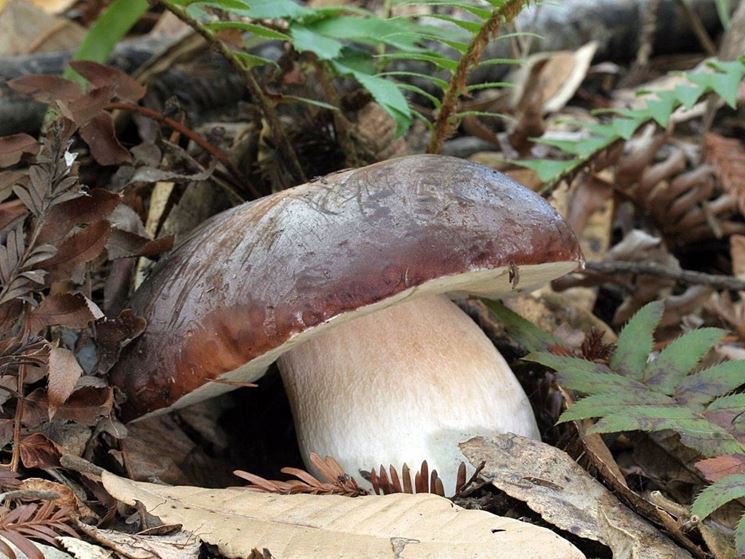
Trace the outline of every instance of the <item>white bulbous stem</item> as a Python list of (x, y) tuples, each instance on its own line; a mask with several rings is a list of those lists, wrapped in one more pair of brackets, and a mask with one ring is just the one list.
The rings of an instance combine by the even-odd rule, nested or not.
[(459, 464), (466, 461), (457, 444), (475, 435), (491, 435), (510, 432), (539, 439), (538, 428), (528, 399), (508, 365), (479, 327), (459, 308), (444, 296), (427, 296), (398, 304), (336, 326), (286, 353), (279, 360), (279, 366), (294, 416), (300, 449), (306, 463), (311, 452), (333, 457), (349, 473), (359, 480), (358, 471), (390, 464), (399, 469), (405, 462), (414, 470), (426, 459), (431, 470), (436, 469), (447, 494), (453, 494)]

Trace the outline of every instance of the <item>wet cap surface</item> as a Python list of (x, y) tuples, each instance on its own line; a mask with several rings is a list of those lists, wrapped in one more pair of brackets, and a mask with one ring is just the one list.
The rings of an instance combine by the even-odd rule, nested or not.
[(268, 363), (254, 361), (269, 352), (281, 351), (293, 338), (346, 313), (385, 301), (439, 278), (437, 292), (447, 292), (450, 279), (476, 271), (559, 262), (581, 262), (579, 246), (567, 223), (541, 198), (500, 173), (464, 160), (443, 156), (421, 155), (382, 162), (365, 168), (341, 172), (235, 208), (209, 220), (169, 254), (133, 297), (133, 309), (149, 321), (145, 332), (128, 350), (113, 372), (113, 380), (128, 395), (124, 416), (127, 420), (172, 404), (208, 382), (216, 392), (230, 389), (210, 381), (239, 368), (246, 374), (236, 375), (245, 382), (260, 377)]

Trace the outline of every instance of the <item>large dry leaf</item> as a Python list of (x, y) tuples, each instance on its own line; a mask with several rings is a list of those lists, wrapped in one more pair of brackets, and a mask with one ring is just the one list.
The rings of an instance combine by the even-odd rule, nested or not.
[(49, 412), (50, 418), (54, 417), (56, 411), (69, 397), (72, 393), (78, 380), (83, 373), (83, 371), (74, 354), (70, 351), (64, 348), (57, 347), (52, 349), (49, 356), (48, 369), (48, 388)]
[(474, 464), (485, 462), (481, 475), (498, 488), (514, 498), (521, 500), (551, 523), (581, 537), (599, 541), (612, 549), (614, 559), (691, 559), (690, 554), (677, 546), (663, 534), (629, 509), (601, 484), (593, 478), (562, 450), (540, 442), (511, 434), (488, 438), (476, 437), (460, 445), (462, 452)]
[(351, 498), (335, 496), (264, 494), (241, 489), (208, 489), (184, 486), (174, 487), (132, 481), (104, 472), (102, 478), (106, 490), (117, 499), (131, 505), (138, 501), (165, 523), (178, 523), (204, 541), (219, 546), (220, 551), (229, 557), (247, 557), (256, 548), (269, 550), (275, 559), (379, 558), (422, 559), (428, 558), (469, 559), (481, 557), (548, 559), (579, 558), (584, 557), (575, 547), (549, 530), (481, 511), (465, 510), (445, 499), (431, 494), (400, 494)]

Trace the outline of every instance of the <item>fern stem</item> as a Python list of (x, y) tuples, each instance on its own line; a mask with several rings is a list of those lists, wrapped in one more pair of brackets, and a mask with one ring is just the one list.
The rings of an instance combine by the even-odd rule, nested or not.
[(20, 464), (21, 428), (24, 411), (24, 405), (25, 401), (23, 385), (25, 381), (26, 365), (22, 363), (19, 367), (17, 382), (17, 391), (19, 395), (17, 399), (13, 427), (13, 441), (10, 465), (10, 469), (15, 472)]
[(303, 183), (307, 180), (303, 171), (296, 153), (283, 128), (274, 106), (265, 94), (262, 88), (256, 79), (251, 69), (246, 67), (226, 44), (217, 38), (197, 20), (188, 14), (185, 9), (172, 4), (169, 0), (150, 0), (154, 3), (159, 3), (198, 33), (225, 58), (232, 67), (239, 73), (261, 111), (268, 124), (274, 143), (282, 154), (297, 184)]
[(495, 9), (470, 43), (466, 52), (460, 59), (457, 67), (450, 80), (446, 91), (432, 131), (427, 149), (428, 153), (440, 153), (444, 141), (453, 133), (455, 126), (454, 120), (458, 100), (462, 92), (466, 91), (466, 80), (469, 69), (477, 64), (484, 50), (491, 38), (498, 31), (503, 19), (508, 22), (515, 18), (527, 0), (506, 0), (501, 7)]
[(340, 106), (340, 101), (336, 91), (330, 78), (330, 72), (329, 65), (325, 62), (321, 61), (316, 58), (313, 62), (316, 76), (328, 102), (340, 110), (332, 111), (332, 116), (337, 136), (337, 140), (344, 154), (347, 167), (360, 167), (360, 161), (357, 150), (351, 136), (350, 126), (350, 122), (342, 112)]

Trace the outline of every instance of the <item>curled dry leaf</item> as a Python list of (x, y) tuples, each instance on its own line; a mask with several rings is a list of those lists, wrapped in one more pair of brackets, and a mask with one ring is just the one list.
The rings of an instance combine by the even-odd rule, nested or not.
[(351, 498), (334, 495), (273, 495), (237, 489), (206, 489), (194, 487), (172, 487), (131, 481), (104, 471), (102, 478), (106, 490), (117, 499), (131, 505), (138, 501), (168, 524), (179, 524), (207, 543), (215, 544), (227, 557), (247, 557), (256, 549), (269, 549), (276, 559), (309, 559), (377, 557), (424, 558), (447, 557), (452, 559), (477, 557), (577, 559), (584, 557), (575, 547), (547, 529), (480, 511), (462, 509), (446, 499), (430, 494), (411, 495), (405, 494)]
[(48, 362), (48, 386), (47, 390), (49, 406), (49, 415), (50, 419), (54, 417), (56, 411), (68, 398), (72, 393), (78, 380), (82, 374), (83, 370), (72, 352), (64, 348), (56, 347), (51, 350)]
[(578, 536), (598, 541), (610, 547), (615, 557), (658, 559), (678, 559), (691, 558), (690, 554), (677, 546), (659, 531), (630, 510), (563, 451), (541, 442), (511, 434), (488, 438), (477, 437), (459, 445), (472, 464), (485, 463), (481, 476), (512, 497), (523, 501), (547, 521)]
[(20, 443), (20, 453), (21, 461), (25, 467), (30, 469), (37, 468), (41, 469), (56, 468), (60, 466), (59, 459), (62, 453), (58, 446), (45, 436), (39, 433), (34, 433), (22, 439)]
[(140, 335), (144, 330), (147, 324), (146, 320), (130, 310), (124, 310), (114, 319), (105, 319), (96, 326), (96, 341), (98, 356), (96, 368), (99, 373), (107, 373), (117, 361), (122, 349)]
[(735, 454), (731, 455), (726, 455), (702, 460), (696, 463), (696, 467), (705, 477), (710, 482), (715, 482), (729, 475), (738, 474), (745, 474), (745, 454)]
[(110, 259), (114, 259), (138, 256), (153, 257), (169, 250), (173, 247), (174, 236), (168, 236), (153, 240), (138, 234), (114, 228), (112, 231), (107, 245), (108, 255)]
[(93, 189), (86, 195), (82, 195), (70, 200), (55, 205), (51, 210), (39, 235), (39, 243), (55, 243), (63, 239), (76, 225), (96, 223), (108, 217), (120, 203), (122, 196), (102, 189)]
[(70, 66), (92, 84), (96, 88), (109, 86), (113, 88), (114, 95), (123, 100), (135, 102), (142, 98), (146, 93), (145, 87), (121, 70), (92, 61), (83, 60), (71, 61)]

